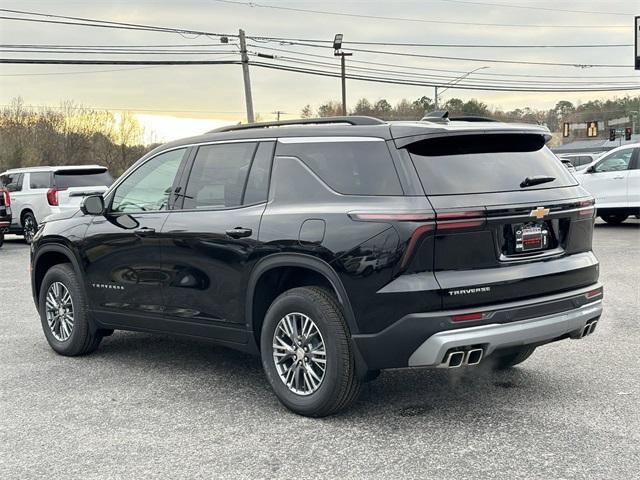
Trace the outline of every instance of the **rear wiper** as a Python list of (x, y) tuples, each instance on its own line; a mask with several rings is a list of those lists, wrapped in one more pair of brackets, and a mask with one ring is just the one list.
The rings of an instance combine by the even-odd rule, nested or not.
[(524, 188), (545, 183), (552, 182), (556, 179), (554, 177), (542, 175), (538, 175), (540, 176), (526, 177), (520, 184), (520, 188)]

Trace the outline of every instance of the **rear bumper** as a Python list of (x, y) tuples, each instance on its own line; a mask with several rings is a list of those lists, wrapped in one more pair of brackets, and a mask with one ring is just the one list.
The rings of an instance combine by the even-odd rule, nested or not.
[(602, 300), (594, 302), (570, 311), (506, 324), (492, 324), (441, 332), (433, 335), (411, 354), (408, 361), (408, 366), (412, 367), (423, 366), (436, 366), (442, 363), (447, 352), (451, 349), (473, 345), (484, 350), (484, 356), (489, 355), (499, 349), (525, 345), (545, 343), (568, 336), (578, 338), (586, 324), (598, 319), (602, 312)]
[[(378, 333), (353, 335), (353, 340), (368, 369), (375, 369), (429, 366), (434, 367), (441, 364), (447, 351), (453, 348), (476, 346), (483, 348), (485, 357), (499, 349), (523, 345), (547, 343), (569, 337), (578, 337), (586, 324), (598, 319), (602, 312), (602, 296), (588, 299), (586, 293), (603, 286), (597, 283), (590, 286), (563, 293), (538, 298), (485, 306), (481, 308), (410, 314)], [(483, 311), (483, 320), (453, 323), (452, 316)]]

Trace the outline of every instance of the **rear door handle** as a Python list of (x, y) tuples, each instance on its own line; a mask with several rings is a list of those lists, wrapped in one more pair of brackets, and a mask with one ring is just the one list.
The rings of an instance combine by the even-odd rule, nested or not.
[(226, 230), (227, 231), (225, 233), (229, 236), (233, 238), (243, 238), (248, 237), (252, 235), (252, 229), (248, 228), (240, 227), (235, 227), (237, 228)]
[(145, 227), (143, 227), (134, 231), (135, 234), (140, 236), (144, 236), (155, 233), (155, 228)]
[(623, 179), (627, 177), (624, 176), (617, 176), (612, 178), (616, 179)]

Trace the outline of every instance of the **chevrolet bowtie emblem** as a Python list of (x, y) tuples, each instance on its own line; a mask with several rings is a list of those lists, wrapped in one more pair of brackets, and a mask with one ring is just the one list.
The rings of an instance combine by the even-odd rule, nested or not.
[(541, 219), (545, 217), (545, 216), (549, 214), (550, 210), (549, 208), (539, 207), (537, 207), (537, 208), (531, 211), (529, 215), (532, 217), (536, 217), (537, 219)]

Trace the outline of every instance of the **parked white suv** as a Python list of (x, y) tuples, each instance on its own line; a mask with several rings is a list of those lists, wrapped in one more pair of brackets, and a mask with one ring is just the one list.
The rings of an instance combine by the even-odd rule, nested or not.
[(576, 178), (596, 199), (597, 214), (608, 223), (619, 224), (632, 215), (640, 216), (640, 143), (634, 143), (613, 149), (594, 161), (585, 169), (574, 174)]
[(39, 223), (49, 215), (66, 211), (72, 212), (78, 210), (83, 196), (103, 193), (113, 183), (113, 179), (106, 167), (95, 165), (87, 166), (65, 166), (51, 167), (45, 166), (13, 169), (0, 173), (0, 179), (10, 193), (13, 216), (10, 232), (23, 234), (26, 242), (30, 243), (33, 236), (37, 230)]

